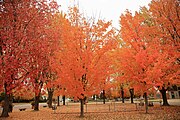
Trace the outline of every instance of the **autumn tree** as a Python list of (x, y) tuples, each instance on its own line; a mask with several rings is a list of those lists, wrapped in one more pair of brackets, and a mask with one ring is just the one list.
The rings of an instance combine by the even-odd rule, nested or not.
[(43, 1), (36, 3), (35, 3), (30, 6), (33, 6), (34, 8), (32, 12), (36, 15), (32, 16), (33, 20), (31, 21), (31, 25), (27, 28), (27, 32), (28, 31), (26, 35), (28, 39), (26, 47), (28, 51), (28, 55), (27, 59), (28, 59), (27, 63), (28, 65), (27, 69), (29, 72), (30, 73), (29, 78), (30, 78), (29, 81), (34, 88), (35, 96), (35, 105), (34, 110), (39, 110), (39, 99), (41, 92), (41, 90), (44, 84), (48, 79), (47, 74), (50, 73), (50, 67), (49, 63), (50, 61), (50, 57), (53, 51), (53, 47), (54, 35), (52, 35), (56, 33), (52, 32), (51, 22), (54, 14), (59, 11), (58, 10), (57, 3), (53, 1), (52, 2)]
[(115, 55), (118, 56), (116, 61), (115, 61), (118, 67), (117, 68), (117, 72), (118, 70), (120, 75), (118, 80), (122, 81), (126, 81), (132, 88), (136, 86), (133, 85), (139, 85), (143, 91), (145, 97), (146, 109), (146, 113), (147, 111), (147, 103), (148, 105), (147, 98), (147, 93), (149, 89), (153, 87), (154, 82), (152, 80), (149, 75), (149, 71), (150, 72), (152, 67), (156, 61), (159, 54), (159, 52), (156, 48), (155, 50), (154, 47), (157, 47), (155, 41), (154, 43), (152, 38), (150, 38), (146, 37), (147, 32), (144, 32), (148, 29), (148, 25), (144, 24), (145, 19), (140, 13), (136, 12), (134, 16), (128, 11), (127, 10), (126, 14), (122, 15), (120, 20), (121, 26), (120, 36), (122, 39), (123, 44), (121, 44), (121, 46)]
[(84, 115), (84, 102), (86, 98), (95, 94), (99, 94), (102, 89), (103, 85), (107, 80), (108, 82), (108, 77), (112, 72), (109, 59), (108, 60), (108, 55), (111, 50), (115, 48), (116, 44), (113, 38), (114, 34), (113, 29), (110, 29), (111, 22), (105, 22), (99, 19), (97, 23), (93, 22), (88, 22), (79, 12), (78, 7), (74, 7), (70, 9), (70, 14), (66, 15), (70, 22), (71, 23), (67, 23), (65, 27), (63, 27), (63, 32), (60, 39), (63, 41), (61, 45), (61, 50), (57, 54), (57, 61), (55, 65), (58, 69), (59, 75), (58, 73), (59, 81), (57, 81), (61, 84), (62, 88), (66, 88), (67, 94), (75, 99), (79, 99), (81, 104), (81, 112), (80, 116), (83, 117)]
[[(25, 5), (26, 0), (20, 4), (19, 5), (18, 1), (12, 1), (8, 0), (0, 3), (1, 5), (1, 31), (0, 46), (1, 50), (0, 71), (1, 79), (0, 79), (2, 84), (0, 84), (1, 89), (4, 88), (5, 96), (5, 104), (3, 108), (3, 111), (1, 115), (2, 117), (6, 117), (9, 116), (8, 113), (9, 100), (12, 93), (12, 89), (13, 89), (18, 86), (18, 87), (21, 86), (22, 81), (24, 80), (29, 73), (26, 71), (22, 65), (26, 59), (26, 54), (22, 54), (25, 52), (24, 46), (26, 39), (24, 35), (25, 31), (26, 33), (26, 28), (29, 24), (30, 19), (27, 20), (26, 14), (22, 14), (20, 11), (22, 10), (27, 13), (28, 9)], [(21, 8), (21, 5), (25, 6)]]
[[(5, 103), (2, 114), (1, 116), (6, 117), (8, 116), (9, 99), (13, 89), (17, 87), (21, 88), (21, 86), (25, 86), (25, 83), (32, 81), (32, 78), (39, 77), (43, 72), (41, 67), (44, 66), (45, 60), (44, 62), (44, 58), (42, 51), (45, 53), (47, 49), (44, 47), (48, 45), (45, 41), (43, 44), (43, 40), (47, 39), (45, 32), (47, 27), (48, 20), (47, 13), (52, 13), (56, 8), (56, 4), (53, 0), (52, 2), (42, 1), (27, 0), (23, 1), (12, 0), (8, 0), (0, 3), (1, 7), (1, 26), (0, 46), (1, 60), (0, 58), (1, 80), (0, 78), (2, 84), (0, 85), (1, 89), (4, 88), (5, 96)], [(37, 69), (41, 68), (41, 72)], [(33, 84), (36, 86), (38, 85)]]
[[(57, 13), (53, 15), (52, 23), (50, 27), (51, 29), (51, 33), (53, 33), (52, 37), (53, 39), (52, 45), (50, 46), (54, 46), (51, 48), (50, 59), (50, 63), (54, 64), (58, 56), (55, 55), (62, 49), (62, 45), (63, 41), (62, 38), (62, 34), (66, 34), (64, 33), (64, 29), (65, 31), (67, 26), (68, 28), (68, 24), (70, 24), (66, 17), (66, 14), (62, 11), (59, 13)], [(54, 95), (58, 96), (63, 95), (63, 105), (65, 105), (65, 88), (62, 88), (61, 83), (57, 82), (58, 80), (59, 82), (59, 77), (58, 77), (56, 69), (53, 68), (51, 64), (50, 65), (51, 71), (47, 74), (48, 78), (48, 80), (46, 82), (46, 86), (48, 93), (48, 106), (51, 107), (52, 107), (52, 99), (53, 95)]]
[(156, 75), (156, 83), (159, 84), (159, 88), (162, 95), (163, 101), (163, 105), (169, 105), (167, 101), (166, 92), (170, 86), (171, 86), (175, 84), (180, 84), (178, 75), (180, 71), (179, 70), (179, 65), (180, 63), (179, 58), (180, 38), (180, 32), (178, 31), (179, 27), (180, 27), (178, 23), (180, 22), (179, 15), (179, 9), (180, 11), (179, 5), (179, 1), (177, 0), (159, 0), (157, 1), (153, 0), (150, 5), (149, 15), (150, 14), (151, 15), (151, 19), (153, 20), (155, 30), (153, 34), (152, 35), (156, 34), (156, 37), (159, 42), (159, 50), (160, 54), (159, 61), (155, 68), (153, 73), (152, 74), (157, 74), (157, 71), (159, 71), (158, 76)]
[[(165, 95), (167, 89), (170, 84), (178, 84), (178, 78), (177, 76), (179, 72), (178, 67), (178, 49), (179, 45), (177, 32), (175, 31), (177, 28), (176, 24), (178, 20), (176, 14), (171, 13), (172, 11), (177, 12), (178, 6), (177, 8), (178, 1), (153, 1), (150, 5), (150, 11), (144, 7), (139, 13), (137, 11), (134, 16), (128, 12), (124, 15), (122, 15), (120, 20), (121, 26), (121, 33), (120, 33), (123, 43), (122, 41), (121, 47), (118, 53), (119, 57), (117, 60), (121, 69), (119, 69), (120, 73), (124, 73), (121, 78), (126, 80), (138, 82), (139, 84), (143, 85), (147, 88), (144, 92), (154, 86), (159, 87), (161, 92), (163, 96), (163, 105), (167, 105), (167, 99)], [(171, 12), (170, 8), (174, 8)], [(140, 89), (145, 88), (141, 86)], [(171, 32), (175, 34), (173, 36)]]
[(52, 108), (52, 104), (53, 100), (52, 102), (53, 98), (53, 96), (56, 86), (55, 88), (56, 84), (55, 86), (54, 82), (56, 78), (56, 73), (50, 70), (46, 73), (46, 78), (47, 78), (45, 82), (46, 84), (44, 88), (45, 89), (47, 89), (48, 94), (47, 103), (49, 108)]

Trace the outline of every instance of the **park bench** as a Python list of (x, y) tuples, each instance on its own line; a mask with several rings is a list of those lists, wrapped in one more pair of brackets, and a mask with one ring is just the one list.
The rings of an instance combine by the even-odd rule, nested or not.
[(138, 99), (137, 101), (139, 102), (134, 104), (137, 106), (138, 104), (140, 106), (144, 106), (144, 99)]
[(47, 107), (47, 105), (43, 105), (43, 107)]
[(148, 106), (153, 106), (155, 102), (159, 103), (161, 107), (162, 100), (149, 100), (148, 102)]
[[(148, 100), (148, 106), (154, 106), (155, 101), (156, 102), (161, 104), (160, 105), (161, 107), (162, 100)], [(139, 100), (137, 101), (139, 102), (135, 103), (136, 107), (137, 110), (139, 105), (140, 107), (143, 106), (144, 106), (144, 100)]]
[(57, 108), (56, 104), (55, 106), (54, 104), (52, 107), (52, 110), (56, 110)]
[(25, 111), (27, 109), (25, 108), (19, 108), (20, 111)]
[(57, 107), (58, 106), (54, 105), (53, 104), (52, 109), (54, 112), (55, 113), (57, 112), (55, 112), (57, 108)]
[(144, 106), (144, 101), (143, 103), (139, 102), (140, 103), (134, 103), (136, 107), (136, 110), (141, 109), (142, 109), (142, 106)]

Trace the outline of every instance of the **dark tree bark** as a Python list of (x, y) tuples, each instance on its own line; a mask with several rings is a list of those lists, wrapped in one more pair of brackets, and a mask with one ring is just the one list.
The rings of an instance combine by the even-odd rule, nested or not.
[(8, 111), (9, 113), (9, 95), (7, 93), (7, 88), (6, 90), (7, 84), (5, 82), (4, 86), (5, 90), (5, 96), (3, 106), (3, 110), (1, 116), (2, 117), (8, 117), (9, 116)]
[(147, 114), (148, 112), (148, 104), (147, 93), (145, 91), (144, 95), (145, 101), (145, 108)]
[(9, 112), (12, 112), (13, 108), (13, 95), (11, 93), (9, 96)]
[(123, 87), (121, 87), (121, 91), (122, 103), (124, 103), (124, 92)]
[(3, 55), (2, 48), (0, 45), (0, 56), (2, 56)]
[(37, 95), (39, 96), (35, 96), (35, 102), (34, 109), (35, 111), (39, 111), (39, 102), (40, 94)]
[(166, 90), (163, 86), (161, 90), (160, 90), (163, 100), (163, 106), (169, 106), (169, 102), (168, 104), (166, 93), (167, 89)]
[(59, 99), (60, 100), (58, 95), (57, 100), (57, 106), (61, 106), (60, 105)]
[(1, 114), (1, 117), (8, 117), (9, 116), (8, 111), (9, 113), (9, 104), (10, 102), (9, 101), (10, 95), (7, 94), (7, 84), (5, 83), (4, 85), (5, 93), (3, 106), (3, 110)]
[(134, 92), (134, 88), (130, 89), (129, 90), (131, 97), (131, 103), (135, 103), (133, 102)]
[(104, 89), (102, 94), (103, 96), (103, 104), (105, 104), (105, 98), (106, 100), (105, 91)]
[(52, 99), (54, 90), (51, 88), (46, 89), (48, 90), (48, 107), (51, 108), (52, 108)]
[(93, 95), (93, 100), (95, 100), (96, 95)]
[(63, 97), (63, 105), (65, 105), (65, 95), (63, 95), (62, 99)]
[(80, 105), (81, 103), (80, 108), (80, 117), (84, 117), (84, 99), (80, 99)]

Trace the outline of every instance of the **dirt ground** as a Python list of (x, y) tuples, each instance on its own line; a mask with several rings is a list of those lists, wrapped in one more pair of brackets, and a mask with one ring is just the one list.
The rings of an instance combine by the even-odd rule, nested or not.
[(165, 107), (158, 105), (152, 106), (154, 107), (149, 107), (148, 112), (148, 114), (145, 113), (145, 109), (141, 106), (137, 106), (134, 104), (125, 103), (125, 104), (120, 103), (116, 104), (112, 103), (108, 103), (104, 105), (102, 104), (96, 104), (94, 103), (88, 104), (84, 106), (84, 110), (85, 114), (84, 113), (84, 118), (79, 118), (80, 112), (80, 107), (79, 103), (75, 103), (77, 104), (71, 104), (64, 106), (59, 106), (55, 111), (49, 108), (45, 107), (40, 107), (40, 111), (34, 111), (31, 109), (27, 109), (24, 111), (20, 111), (17, 109), (12, 111), (14, 112), (8, 114), (11, 115), (7, 118), (0, 118), (0, 120), (180, 120), (180, 106), (171, 106)]

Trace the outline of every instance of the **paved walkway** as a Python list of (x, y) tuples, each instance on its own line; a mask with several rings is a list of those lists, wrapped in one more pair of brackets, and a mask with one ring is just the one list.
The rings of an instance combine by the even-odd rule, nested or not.
[[(14, 103), (14, 105), (13, 110), (17, 110), (22, 108), (31, 109), (31, 104), (29, 103)], [(44, 103), (40, 103), (40, 107), (44, 107), (43, 106), (48, 104)], [(4, 108), (0, 107), (0, 115), (1, 113), (3, 109)]]
[[(171, 105), (180, 106), (180, 99), (168, 99), (168, 103)], [(158, 102), (154, 102), (154, 104), (161, 104)], [(125, 101), (125, 103), (130, 103), (130, 101)], [(140, 101), (134, 101), (135, 103)], [(162, 98), (161, 100), (163, 101)], [(160, 99), (159, 98), (159, 100), (160, 100)]]
[(180, 106), (180, 99), (168, 99), (169, 104), (171, 105), (175, 105)]

